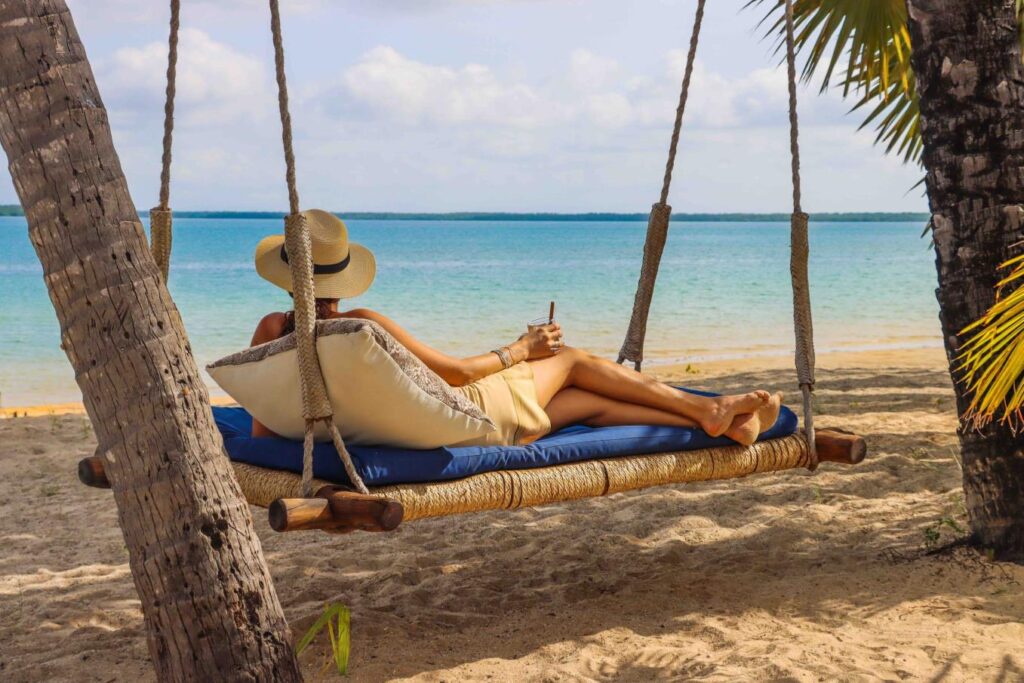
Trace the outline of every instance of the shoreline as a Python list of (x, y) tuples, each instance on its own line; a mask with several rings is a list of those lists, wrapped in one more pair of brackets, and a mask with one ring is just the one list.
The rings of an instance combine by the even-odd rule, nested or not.
[[(945, 351), (936, 345), (922, 347), (832, 351), (818, 352), (816, 368), (825, 372), (843, 369), (859, 369), (880, 370), (889, 368), (934, 370), (946, 367)], [(651, 359), (645, 366), (648, 373), (662, 381), (681, 381), (702, 384), (704, 378), (712, 379), (718, 376), (772, 370), (784, 370), (793, 366), (792, 356), (774, 354), (770, 355), (750, 355), (738, 358), (726, 358), (687, 362), (672, 360), (661, 362), (656, 358)], [(80, 415), (86, 413), (82, 402), (53, 402), (0, 408), (0, 420), (31, 417), (67, 415)], [(208, 387), (211, 393), (210, 400), (212, 406), (236, 405), (231, 397), (219, 392), (218, 387)], [(818, 379), (823, 388), (828, 383)]]

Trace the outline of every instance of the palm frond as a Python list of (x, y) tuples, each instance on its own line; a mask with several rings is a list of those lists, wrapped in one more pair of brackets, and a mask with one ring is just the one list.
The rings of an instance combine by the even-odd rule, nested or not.
[(971, 403), (964, 417), (972, 426), (979, 428), (995, 420), (1016, 428), (1024, 426), (1024, 287), (1019, 286), (1024, 279), (1024, 254), (1009, 260), (1000, 267), (1010, 272), (997, 285), (997, 301), (985, 315), (964, 329), (960, 334), (972, 334), (960, 351), (957, 362), (961, 375), (960, 380), (972, 395)]
[[(869, 88), (877, 79), (886, 90), (894, 82), (905, 82), (905, 77), (911, 70), (909, 60), (911, 50), (905, 0), (794, 0), (795, 42), (799, 53), (809, 50), (803, 69), (803, 78), (808, 81), (823, 67), (821, 90), (827, 90), (838, 76), (845, 97), (856, 87)], [(767, 25), (767, 37), (775, 39), (777, 52), (784, 50), (785, 30), (785, 4), (783, 0), (748, 0), (746, 7), (772, 4), (759, 26)], [(842, 62), (845, 69), (837, 74), (837, 69)]]
[[(807, 82), (820, 75), (822, 93), (832, 87), (841, 88), (844, 99), (853, 96), (858, 98), (851, 111), (863, 110), (867, 113), (861, 127), (874, 126), (877, 144), (885, 146), (885, 152), (899, 154), (905, 163), (919, 163), (923, 147), (920, 131), (918, 99), (911, 61), (911, 42), (908, 28), (905, 0), (794, 0), (795, 43), (799, 54), (804, 57), (801, 77)], [(768, 11), (759, 23), (774, 42), (776, 52), (785, 48), (785, 0), (748, 0), (745, 7), (768, 5)], [(1024, 17), (1024, 0), (1017, 0), (1018, 16)], [(1022, 23), (1020, 44), (1024, 45), (1024, 23)]]
[(867, 113), (859, 129), (874, 125), (876, 133), (875, 144), (884, 145), (886, 153), (895, 153), (900, 155), (905, 163), (914, 163), (920, 159), (923, 143), (919, 128), (920, 121), (917, 103), (916, 82), (912, 72), (908, 72), (900, 83), (891, 83), (887, 92), (883, 91), (883, 84), (879, 80), (862, 93), (861, 97), (851, 109), (851, 113), (865, 108)]

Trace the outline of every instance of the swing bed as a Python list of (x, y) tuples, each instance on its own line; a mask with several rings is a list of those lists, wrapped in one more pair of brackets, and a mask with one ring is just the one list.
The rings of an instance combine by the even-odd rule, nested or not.
[[(334, 423), (317, 355), (312, 260), (308, 229), (300, 212), (278, 0), (269, 0), (290, 213), (285, 219), (285, 238), (294, 289), (296, 345), (306, 430), (303, 443), (251, 437), (251, 418), (240, 408), (212, 408), (243, 493), (251, 504), (268, 508), (271, 527), (278, 531), (318, 529), (334, 533), (394, 530), (401, 522), (489, 510), (514, 509), (601, 496), (660, 485), (738, 478), (759, 473), (805, 468), (813, 471), (821, 461), (852, 465), (862, 461), (867, 451), (864, 439), (843, 430), (813, 429), (814, 349), (808, 274), (808, 216), (801, 209), (793, 0), (785, 0), (785, 43), (788, 78), (793, 208), (791, 219), (791, 270), (794, 308), (795, 364), (803, 401), (802, 430), (794, 413), (785, 407), (777, 424), (749, 448), (691, 429), (637, 426), (599, 428), (571, 427), (523, 447), (448, 448), (424, 451), (346, 446)], [(629, 326), (618, 360), (641, 368), (648, 315), (672, 210), (667, 203), (706, 2), (698, 2), (659, 201), (650, 212), (640, 275)], [(159, 207), (151, 210), (151, 250), (165, 281), (168, 277), (172, 237), (172, 215), (169, 199), (180, 0), (172, 0)], [(109, 487), (100, 455), (79, 462), (79, 479), (88, 486)], [(313, 429), (320, 422), (331, 432), (331, 443), (314, 444)]]

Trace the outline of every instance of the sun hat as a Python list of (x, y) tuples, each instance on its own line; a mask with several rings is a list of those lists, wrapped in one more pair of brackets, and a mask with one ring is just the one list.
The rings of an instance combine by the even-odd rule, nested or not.
[[(326, 211), (312, 209), (303, 212), (310, 235), (314, 268), (315, 297), (336, 299), (356, 297), (366, 291), (374, 280), (376, 269), (375, 259), (371, 251), (361, 245), (349, 242), (347, 227), (341, 219)], [(284, 235), (272, 235), (261, 240), (255, 250), (255, 265), (257, 273), (269, 282), (289, 292), (293, 290)]]

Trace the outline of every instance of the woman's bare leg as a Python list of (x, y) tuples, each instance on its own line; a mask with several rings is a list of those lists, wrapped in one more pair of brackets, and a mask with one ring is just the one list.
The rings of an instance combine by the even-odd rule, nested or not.
[(557, 393), (545, 407), (545, 411), (551, 421), (553, 432), (573, 424), (582, 424), (593, 427), (628, 425), (651, 425), (685, 427), (694, 428), (698, 426), (695, 421), (677, 414), (635, 404), (622, 402), (584, 390), (575, 388), (568, 388)]
[[(556, 394), (545, 408), (552, 425), (553, 432), (573, 424), (583, 424), (593, 427), (628, 425), (651, 425), (695, 428), (699, 425), (692, 420), (677, 414), (649, 407), (620, 401), (577, 388), (568, 388)], [(768, 412), (765, 416), (772, 421), (769, 425), (760, 420), (763, 409), (753, 413), (745, 414), (736, 418), (723, 435), (743, 445), (749, 445), (755, 442), (759, 434), (775, 422)]]
[(645, 406), (691, 419), (712, 436), (722, 435), (728, 430), (737, 416), (757, 411), (771, 399), (769, 392), (759, 391), (741, 395), (714, 397), (705, 397), (682, 392), (613, 362), (574, 348), (566, 348), (554, 356), (531, 362), (538, 398), (543, 408), (562, 390), (573, 387), (622, 402)]

